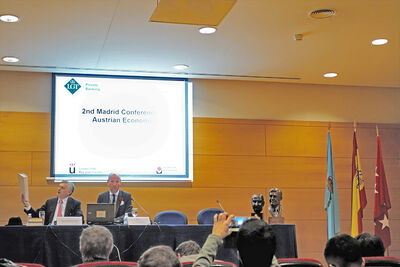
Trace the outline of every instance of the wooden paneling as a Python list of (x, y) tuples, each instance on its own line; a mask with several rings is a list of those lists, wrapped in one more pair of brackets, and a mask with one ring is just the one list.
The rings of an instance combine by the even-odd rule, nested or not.
[(193, 126), (194, 135), (193, 140), (194, 153), (197, 154), (222, 155), (265, 155), (265, 131), (263, 125), (251, 125), (245, 124), (241, 125), (233, 124), (216, 124), (194, 123)]
[(0, 112), (0, 151), (50, 151), (50, 114), (46, 113), (33, 113), (11, 112)]
[(47, 185), (47, 183), (46, 178), (50, 176), (50, 152), (33, 152), (32, 155), (32, 185)]
[(326, 158), (284, 157), (257, 157), (235, 156), (202, 156), (194, 155), (194, 172), (195, 178), (193, 183), (193, 187), (256, 187), (260, 186), (267, 187), (299, 187), (306, 188), (310, 187), (321, 188), (325, 188), (326, 164)]
[[(217, 198), (226, 210), (239, 216), (248, 216), (251, 212), (251, 195), (255, 193), (263, 193), (268, 204), (267, 196), (270, 188), (279, 186), (283, 193), (283, 214), (286, 223), (295, 223), (296, 227), (299, 256), (315, 258), (324, 263), (323, 252), (326, 241), (326, 213), (324, 209), (325, 182), (326, 176), (326, 145), (328, 124), (331, 130), (335, 170), (339, 197), (342, 234), (350, 232), (351, 163), (353, 123), (247, 120), (206, 118), (194, 118), (194, 182), (183, 186), (169, 184), (155, 185), (129, 183), (123, 184), (122, 189), (131, 193), (134, 197), (153, 217), (159, 212), (165, 210), (180, 210), (186, 214), (190, 223), (195, 224), (198, 211), (205, 208), (218, 208)], [(0, 112), (0, 188), (2, 192), (0, 199), (0, 223), (5, 224), (10, 216), (20, 216), (26, 219), (20, 199), (16, 176), (17, 172), (25, 172), (30, 178), (30, 197), (32, 205), (36, 208), (40, 207), (45, 200), (56, 195), (57, 186), (45, 180), (49, 176), (50, 160), (50, 114)], [(400, 256), (400, 125), (379, 125), (386, 174), (388, 182), (392, 207), (389, 211), (392, 240), (390, 255)], [(374, 124), (357, 124), (357, 139), (360, 150), (361, 164), (366, 186), (368, 203), (364, 215), (364, 231), (373, 232), (373, 190), (375, 179), (376, 149), (376, 132)], [(95, 202), (98, 194), (107, 190), (106, 184), (77, 183), (73, 197), (82, 201), (82, 209), (86, 214), (86, 204)], [(145, 214), (139, 210), (139, 214)]]
[(267, 126), (266, 129), (267, 156), (291, 156), (314, 157), (322, 157), (326, 156), (326, 138), (327, 128), (323, 127), (287, 126)]
[(26, 173), (30, 178), (31, 172), (31, 152), (0, 152), (0, 185), (18, 185), (17, 173)]

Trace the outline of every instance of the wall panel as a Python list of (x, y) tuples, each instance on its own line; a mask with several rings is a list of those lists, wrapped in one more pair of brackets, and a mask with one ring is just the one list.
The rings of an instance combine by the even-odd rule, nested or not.
[[(194, 118), (194, 182), (181, 185), (163, 185), (124, 183), (123, 189), (130, 192), (134, 197), (153, 217), (159, 212), (165, 210), (179, 210), (187, 214), (190, 224), (195, 224), (197, 212), (204, 208), (218, 208), (217, 199), (221, 202), (225, 209), (239, 216), (248, 216), (251, 212), (251, 194), (262, 193), (267, 198), (269, 188), (278, 187), (283, 191), (283, 213), (286, 223), (296, 223), (299, 256), (319, 259), (323, 262), (323, 250), (326, 240), (326, 213), (324, 209), (324, 202), (326, 171), (326, 147), (327, 131), (329, 124), (331, 128), (334, 161), (339, 197), (342, 233), (350, 232), (351, 163), (353, 123), (331, 122), (278, 121), (205, 118)], [(30, 176), (30, 196), (32, 205), (37, 209), (46, 199), (56, 195), (57, 185), (47, 181), (50, 167), (50, 113), (24, 113), (0, 112), (0, 188), (2, 192), (0, 199), (0, 223), (5, 224), (10, 216), (21, 216), (25, 222), (26, 217), (20, 200), (16, 177), (16, 173), (24, 172)], [(400, 125), (379, 125), (386, 173), (393, 208), (389, 211), (392, 239), (391, 256), (400, 254)], [(366, 231), (373, 231), (373, 192), (376, 158), (376, 132), (374, 124), (357, 124), (357, 135), (363, 172), (366, 185), (368, 204), (364, 214), (364, 227)], [(82, 201), (84, 213), (87, 203), (95, 202), (99, 193), (107, 190), (105, 183), (82, 183), (76, 185), (74, 197)]]

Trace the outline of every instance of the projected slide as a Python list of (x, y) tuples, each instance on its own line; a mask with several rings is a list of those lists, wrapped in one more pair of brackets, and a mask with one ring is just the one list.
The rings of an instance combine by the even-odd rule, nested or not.
[(65, 178), (74, 181), (98, 181), (106, 179), (110, 172), (118, 172), (124, 181), (151, 181), (192, 180), (192, 84), (185, 79), (143, 78), (133, 77), (53, 74), (52, 154), (51, 175), (57, 179)]

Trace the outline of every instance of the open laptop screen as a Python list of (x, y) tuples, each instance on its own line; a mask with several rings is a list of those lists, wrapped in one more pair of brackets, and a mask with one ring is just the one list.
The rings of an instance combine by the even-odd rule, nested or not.
[(87, 203), (87, 224), (112, 224), (114, 221), (114, 204), (108, 203)]

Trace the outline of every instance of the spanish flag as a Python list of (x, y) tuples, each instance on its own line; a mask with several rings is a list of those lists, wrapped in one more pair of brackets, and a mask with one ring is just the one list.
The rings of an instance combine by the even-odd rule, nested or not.
[(362, 232), (362, 227), (363, 209), (366, 207), (367, 201), (365, 190), (364, 181), (362, 177), (359, 154), (356, 137), (356, 131), (354, 128), (353, 143), (352, 168), (352, 205), (351, 212), (352, 210), (351, 223), (351, 236), (355, 237)]

